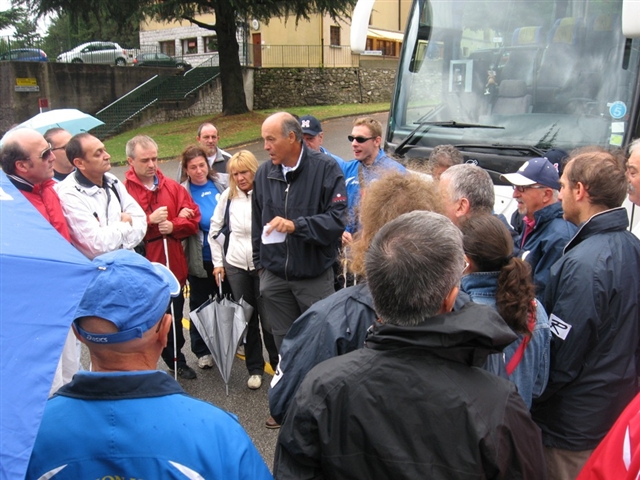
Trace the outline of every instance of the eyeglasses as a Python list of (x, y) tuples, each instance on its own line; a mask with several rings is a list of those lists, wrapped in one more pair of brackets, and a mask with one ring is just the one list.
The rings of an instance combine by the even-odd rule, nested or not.
[(62, 150), (66, 149), (66, 146), (68, 145), (63, 145), (63, 146), (52, 148), (51, 149), (52, 153), (54, 151), (60, 150)]
[(44, 149), (38, 157), (39, 159), (43, 160), (50, 156), (52, 154), (53, 150), (51, 144), (48, 144), (48, 148)]
[(517, 192), (523, 193), (528, 189), (542, 189), (549, 188), (541, 185), (537, 186), (533, 185), (529, 186), (520, 186), (512, 185), (512, 187), (513, 189), (519, 191)]
[(360, 144), (364, 143), (369, 140), (375, 139), (377, 137), (355, 137), (351, 135), (348, 135), (347, 137), (350, 142), (353, 142), (354, 140), (358, 143)]

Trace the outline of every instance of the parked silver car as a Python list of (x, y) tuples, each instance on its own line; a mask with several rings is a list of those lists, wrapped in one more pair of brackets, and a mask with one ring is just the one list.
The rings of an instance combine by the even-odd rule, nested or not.
[(133, 62), (134, 55), (132, 50), (128, 50), (124, 49), (116, 43), (110, 42), (95, 41), (82, 44), (67, 52), (61, 53), (57, 58), (57, 62), (68, 63), (93, 63), (119, 65), (123, 66)]

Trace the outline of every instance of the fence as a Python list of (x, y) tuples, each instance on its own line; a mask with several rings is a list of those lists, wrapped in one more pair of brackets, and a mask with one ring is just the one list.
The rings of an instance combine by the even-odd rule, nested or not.
[(258, 67), (268, 68), (283, 67), (298, 68), (313, 67), (350, 67), (359, 65), (359, 56), (352, 53), (349, 47), (345, 46), (295, 45), (266, 45), (250, 44), (248, 49), (249, 57), (249, 64)]

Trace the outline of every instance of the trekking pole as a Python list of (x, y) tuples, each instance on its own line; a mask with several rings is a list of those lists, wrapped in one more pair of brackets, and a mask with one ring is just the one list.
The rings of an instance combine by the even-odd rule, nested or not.
[[(173, 301), (171, 301), (170, 306), (172, 319), (173, 335), (173, 350), (174, 372), (174, 378), (177, 382), (178, 369), (177, 364), (177, 342), (176, 329), (177, 327)], [(166, 236), (163, 236), (163, 243), (166, 262), (166, 267), (170, 270), (170, 265), (168, 251), (168, 244)]]

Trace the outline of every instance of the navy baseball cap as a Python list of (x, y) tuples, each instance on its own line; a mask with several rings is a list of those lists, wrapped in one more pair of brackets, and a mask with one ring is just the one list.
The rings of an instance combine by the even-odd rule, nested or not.
[(317, 118), (311, 115), (305, 115), (300, 117), (299, 121), (302, 128), (303, 133), (309, 135), (316, 136), (322, 132), (321, 124)]
[(506, 174), (501, 175), (501, 178), (514, 185), (519, 186), (526, 186), (538, 184), (554, 189), (560, 190), (559, 175), (557, 169), (545, 158), (533, 158), (523, 164), (516, 173)]
[(548, 159), (554, 166), (558, 171), (560, 176), (562, 174), (565, 162), (569, 156), (569, 155), (566, 151), (561, 149), (554, 148), (547, 151), (543, 156)]
[[(171, 297), (177, 296), (181, 289), (179, 282), (170, 270), (161, 264), (149, 262), (146, 258), (130, 250), (118, 250), (98, 256), (94, 259), (95, 273), (86, 289), (74, 316), (74, 329), (86, 340), (93, 343), (105, 344), (120, 343), (139, 338), (159, 321), (167, 310)], [(98, 317), (112, 322), (117, 328), (119, 332), (107, 334), (88, 332), (80, 328), (78, 320), (84, 317)]]

